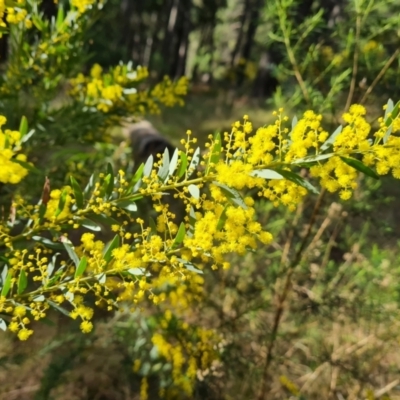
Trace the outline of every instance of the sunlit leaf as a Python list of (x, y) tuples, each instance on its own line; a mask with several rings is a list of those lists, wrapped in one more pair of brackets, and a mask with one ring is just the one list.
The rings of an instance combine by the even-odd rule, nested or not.
[(250, 173), (251, 176), (258, 177), (265, 179), (270, 179), (268, 180), (275, 179), (284, 179), (282, 175), (273, 170), (267, 169), (263, 169), (261, 170), (255, 170)]
[(21, 139), (22, 138), (27, 134), (28, 130), (28, 122), (26, 117), (24, 115), (21, 119), (19, 130), (19, 131), (21, 135)]
[(178, 171), (178, 177), (181, 178), (185, 173), (186, 172), (188, 163), (187, 156), (184, 152), (181, 151), (180, 154), (180, 163)]
[(1, 296), (6, 297), (9, 292), (9, 291), (11, 287), (12, 272), (9, 270), (6, 277), (5, 281), (3, 281), (3, 286), (1, 292)]
[(143, 174), (145, 177), (149, 176), (152, 170), (153, 166), (153, 155), (150, 155), (147, 160), (144, 166), (143, 173)]
[(293, 182), (300, 186), (304, 187), (305, 188), (312, 193), (317, 194), (319, 194), (319, 191), (308, 181), (297, 174), (293, 172), (285, 170), (279, 169), (276, 171), (285, 177), (284, 178)]
[(76, 267), (78, 266), (80, 261), (79, 258), (74, 249), (71, 242), (67, 239), (64, 236), (63, 238), (62, 236), (61, 241), (68, 254), (70, 258), (74, 263)]
[(170, 161), (169, 152), (168, 148), (165, 148), (163, 155), (163, 160), (158, 172), (158, 176), (163, 182), (168, 175), (169, 171), (169, 165)]
[(342, 132), (343, 127), (341, 124), (331, 135), (325, 142), (321, 145), (320, 150), (323, 151), (327, 149), (331, 146), (332, 146), (337, 136)]
[(76, 269), (74, 277), (76, 278), (82, 276), (85, 271), (87, 267), (87, 260), (86, 256), (83, 256), (80, 261)]
[(120, 237), (117, 233), (117, 235), (115, 235), (113, 239), (109, 244), (105, 250), (104, 253), (103, 258), (107, 263), (111, 261), (112, 257), (112, 251), (120, 246)]
[(200, 195), (200, 191), (197, 185), (192, 184), (188, 186), (188, 190), (190, 194), (191, 194), (193, 198), (198, 199), (199, 199)]

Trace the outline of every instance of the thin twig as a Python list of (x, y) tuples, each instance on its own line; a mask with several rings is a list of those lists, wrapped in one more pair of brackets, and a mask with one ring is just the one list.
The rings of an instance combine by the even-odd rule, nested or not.
[(325, 193), (325, 189), (323, 189), (318, 198), (314, 207), (306, 233), (303, 238), (301, 244), (288, 268), (284, 285), (282, 292), (278, 297), (278, 302), (274, 318), (270, 341), (268, 345), (266, 357), (262, 378), (260, 393), (257, 400), (264, 400), (268, 387), (268, 377), (269, 369), (273, 356), (274, 347), (284, 309), (284, 304), (290, 292), (292, 275), (302, 256), (303, 252), (307, 246), (308, 240), (315, 222)]
[(359, 48), (359, 44), (361, 27), (361, 15), (358, 13), (356, 20), (356, 30), (355, 45), (353, 61), (352, 76), (349, 93), (347, 99), (344, 111), (347, 112), (350, 107), (351, 103), (353, 99), (356, 83), (357, 74), (358, 70)]
[(379, 73), (371, 84), (367, 89), (360, 101), (360, 104), (364, 104), (364, 103), (369, 95), (373, 90), (377, 84), (384, 75), (390, 66), (396, 58), (400, 53), (400, 47), (399, 47), (385, 64)]

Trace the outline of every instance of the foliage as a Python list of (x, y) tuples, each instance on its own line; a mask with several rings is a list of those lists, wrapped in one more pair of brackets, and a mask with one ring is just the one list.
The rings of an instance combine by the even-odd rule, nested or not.
[(352, 102), (364, 104), (374, 90), (378, 96), (386, 96), (387, 90), (398, 80), (395, 67), (399, 56), (398, 43), (399, 4), (395, 1), (375, 1), (359, 0), (338, 2), (335, 9), (320, 1), (310, 3), (309, 13), (300, 10), (301, 3), (296, 0), (276, 0), (266, 4), (266, 14), (270, 23), (266, 41), (270, 46), (281, 49), (282, 59), (279, 65), (275, 65), (274, 74), (278, 77), (282, 90), (276, 94), (276, 101), (288, 104), (287, 98), (289, 97), (291, 106), (297, 106), (303, 103), (317, 111), (335, 114), (343, 109), (347, 110)]

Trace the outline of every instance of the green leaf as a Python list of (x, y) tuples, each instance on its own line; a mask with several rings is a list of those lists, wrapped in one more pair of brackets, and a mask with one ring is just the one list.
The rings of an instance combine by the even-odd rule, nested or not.
[(136, 183), (140, 180), (143, 174), (144, 168), (144, 163), (142, 163), (136, 171), (128, 187), (129, 191), (133, 188)]
[(92, 231), (93, 231), (97, 232), (102, 230), (101, 226), (97, 225), (99, 224), (89, 219), (83, 218), (85, 219), (81, 219), (78, 221), (79, 225), (80, 225)]
[(171, 176), (172, 176), (175, 171), (175, 170), (177, 166), (179, 154), (179, 150), (177, 149), (176, 148), (171, 159), (169, 166), (169, 171), (167, 179)]
[(327, 153), (329, 154), (325, 154), (313, 155), (309, 156), (299, 159), (292, 161), (292, 164), (299, 164), (314, 163), (314, 162), (329, 158), (333, 157), (336, 154), (332, 153)]
[(90, 219), (99, 224), (100, 225), (104, 225), (109, 226), (117, 224), (119, 224), (119, 222), (115, 219), (111, 217), (107, 216), (103, 214), (94, 214), (90, 216)]
[(131, 212), (136, 212), (137, 210), (137, 206), (135, 202), (131, 200), (120, 200), (122, 201), (118, 201), (115, 203), (117, 207), (124, 209)]
[(201, 152), (199, 147), (197, 147), (192, 157), (188, 170), (188, 177), (195, 171), (198, 165), (199, 165)]
[(95, 186), (95, 183), (96, 179), (95, 174), (92, 174), (87, 185), (86, 186), (83, 192), (85, 198), (87, 199), (90, 197)]
[(163, 181), (165, 180), (168, 175), (169, 171), (169, 162), (170, 164), (169, 152), (168, 148), (165, 148), (163, 155), (163, 160), (158, 172), (158, 177)]
[[(104, 179), (103, 183), (100, 190), (100, 197), (106, 197), (107, 200), (110, 196), (111, 195), (114, 184), (113, 177), (111, 174), (107, 174), (107, 175)], [(109, 192), (109, 188), (111, 187), (111, 192)]]
[(392, 99), (388, 99), (388, 101), (386, 107), (384, 118), (386, 120), (388, 117), (389, 113), (391, 113), (394, 107), (394, 103), (393, 103)]
[(186, 269), (192, 272), (199, 274), (203, 274), (203, 271), (195, 267), (193, 264), (186, 260), (179, 258), (178, 257), (178, 261), (183, 264)]
[(297, 124), (298, 123), (298, 119), (297, 116), (294, 116), (292, 120), (291, 128), (292, 132), (293, 130)]
[(73, 277), (77, 278), (81, 276), (82, 276), (85, 271), (87, 267), (87, 260), (86, 256), (83, 256), (80, 261), (78, 266), (77, 267), (75, 272), (75, 276)]
[[(383, 138), (383, 143), (385, 143), (386, 144), (389, 138), (392, 131), (392, 124), (395, 118), (398, 116), (400, 107), (400, 102), (399, 100), (393, 108), (393, 103), (392, 101), (391, 109), (389, 107), (389, 101), (388, 104), (388, 108), (386, 109), (385, 116), (385, 124), (388, 128)], [(389, 117), (389, 113), (391, 114)], [(390, 110), (389, 112), (388, 109), (390, 109)]]
[(293, 172), (285, 170), (278, 169), (277, 172), (281, 174), (284, 178), (293, 182), (300, 186), (304, 187), (305, 188), (309, 191), (315, 194), (319, 194), (319, 191), (309, 182), (308, 181), (297, 174)]
[(33, 129), (31, 130), (22, 137), (21, 138), (21, 143), (25, 143), (26, 142), (32, 137), (35, 132), (35, 130)]
[(109, 183), (108, 181), (108, 185), (105, 189), (105, 190), (107, 197), (110, 197), (113, 191), (114, 187), (114, 172), (111, 163), (108, 163), (107, 166), (107, 176), (110, 176)]
[(45, 296), (43, 295), (37, 295), (39, 296), (35, 296), (33, 299), (34, 302), (41, 302), (45, 301)]
[(120, 237), (117, 233), (117, 235), (115, 235), (113, 239), (109, 244), (105, 250), (104, 252), (103, 259), (108, 263), (111, 261), (112, 257), (112, 251), (120, 246)]
[(22, 138), (27, 134), (28, 130), (28, 122), (26, 117), (24, 116), (23, 116), (20, 123), (19, 131), (21, 135), (21, 139)]
[(107, 275), (104, 273), (98, 275), (95, 277), (99, 280), (98, 281), (100, 284), (104, 284), (106, 281)]
[(182, 243), (185, 237), (186, 233), (185, 225), (182, 221), (181, 223), (176, 236), (173, 243), (172, 242), (171, 248), (173, 248), (177, 246)]
[(178, 177), (181, 178), (186, 172), (188, 163), (187, 156), (184, 152), (181, 151), (180, 154), (180, 163), (178, 171)]
[(45, 28), (45, 24), (43, 22), (37, 15), (33, 14), (32, 17), (32, 21), (36, 28), (40, 31), (41, 31)]
[(74, 263), (76, 267), (78, 266), (80, 261), (79, 258), (74, 249), (71, 242), (67, 239), (65, 237), (61, 237), (61, 239), (62, 243), (68, 254), (70, 258)]
[(191, 194), (193, 198), (198, 199), (200, 198), (200, 191), (197, 185), (192, 184), (188, 186), (188, 190), (190, 194)]
[(153, 167), (153, 155), (150, 155), (147, 160), (144, 166), (143, 175), (146, 177), (150, 175)]
[(150, 273), (146, 273), (146, 270), (143, 268), (131, 268), (126, 271), (131, 275), (136, 276), (141, 276), (145, 275), (148, 276), (152, 275)]
[(337, 136), (342, 132), (343, 127), (341, 124), (331, 135), (325, 142), (321, 145), (320, 150), (323, 151), (329, 148), (334, 142)]
[(356, 159), (350, 158), (340, 157), (345, 163), (357, 170), (365, 174), (366, 175), (378, 180), (380, 178), (378, 174), (370, 168), (365, 165), (360, 161)]
[(237, 190), (220, 183), (213, 180), (213, 184), (221, 188), (221, 189), (224, 194), (231, 202), (232, 203), (244, 209), (248, 208), (239, 192)]
[(63, 247), (64, 246), (60, 243), (55, 242), (47, 238), (42, 237), (38, 236), (33, 236), (32, 239), (33, 240), (37, 242), (41, 243), (47, 247), (47, 248), (54, 249), (62, 249)]
[(84, 205), (83, 197), (83, 193), (78, 183), (73, 176), (70, 176), (70, 179), (73, 190), (76, 203), (78, 209), (82, 209)]
[(18, 285), (17, 290), (18, 295), (22, 294), (26, 288), (28, 283), (27, 276), (25, 270), (21, 270), (18, 281)]
[(49, 305), (58, 311), (67, 316), (70, 317), (70, 313), (64, 308), (60, 306), (56, 303), (48, 299), (46, 300)]
[(57, 209), (55, 215), (55, 217), (59, 217), (57, 216), (60, 215), (64, 208), (65, 207), (66, 199), (68, 192), (65, 188), (61, 194)]
[(56, 26), (59, 31), (62, 26), (65, 18), (64, 12), (64, 9), (62, 5), (63, 4), (59, 4), (58, 9), (56, 21)]
[(270, 179), (268, 180), (275, 179), (284, 179), (284, 177), (280, 174), (273, 170), (267, 169), (264, 169), (260, 170), (255, 170), (250, 173), (251, 176), (258, 177), (265, 179)]
[(207, 175), (215, 168), (211, 165), (216, 165), (220, 159), (220, 156), (222, 147), (222, 143), (221, 136), (219, 132), (216, 132), (214, 135), (213, 143), (213, 147), (214, 148), (210, 149), (211, 154), (208, 160), (206, 170), (206, 175)]
[(227, 219), (226, 211), (227, 211), (228, 206), (225, 206), (225, 207), (221, 214), (217, 223), (217, 231), (220, 231), (224, 226)]
[(8, 272), (1, 291), (1, 296), (2, 296), (6, 297), (9, 292), (9, 291), (11, 287), (12, 272), (9, 270)]
[(391, 124), (387, 129), (383, 138), (383, 143), (386, 144), (392, 132), (393, 128), (393, 127)]

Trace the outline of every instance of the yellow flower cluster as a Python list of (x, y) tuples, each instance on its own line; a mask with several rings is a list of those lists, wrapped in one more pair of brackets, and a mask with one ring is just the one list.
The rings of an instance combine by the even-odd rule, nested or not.
[[(160, 333), (155, 333), (152, 337), (152, 342), (157, 348), (160, 355), (166, 361), (171, 364), (172, 370), (172, 378), (173, 384), (169, 390), (163, 390), (162, 397), (168, 398), (172, 398), (172, 394), (180, 389), (185, 395), (190, 396), (193, 394), (194, 385), (197, 375), (203, 371), (208, 371), (211, 367), (213, 363), (219, 359), (218, 350), (216, 350), (221, 340), (214, 331), (196, 327), (192, 327), (185, 323), (181, 324), (181, 329), (178, 333), (178, 343)], [(171, 320), (171, 313), (166, 310), (164, 317), (161, 321), (161, 326), (166, 323), (167, 325)], [(194, 343), (192, 338), (196, 338)]]
[[(6, 28), (6, 24), (4, 18), (6, 14), (6, 21), (10, 24), (17, 24), (21, 22), (24, 22), (26, 28), (28, 29), (32, 27), (32, 22), (30, 16), (27, 11), (24, 7), (26, 7), (26, 0), (16, 0), (14, 6), (6, 6), (5, 0), (0, 0), (0, 27)], [(0, 33), (0, 38), (2, 35)]]
[(28, 170), (14, 160), (26, 162), (27, 158), (24, 154), (16, 154), (16, 152), (20, 150), (21, 133), (17, 131), (12, 131), (7, 129), (3, 131), (1, 128), (6, 122), (6, 118), (0, 115), (0, 182), (5, 183), (17, 184), (28, 174)]
[(160, 113), (159, 104), (171, 107), (177, 104), (183, 104), (182, 96), (186, 95), (188, 83), (186, 78), (181, 78), (175, 84), (167, 77), (150, 91), (138, 91), (137, 87), (140, 82), (148, 77), (148, 69), (143, 67), (132, 68), (132, 63), (125, 65), (121, 64), (105, 73), (99, 65), (95, 64), (92, 68), (88, 77), (80, 74), (75, 78), (70, 80), (71, 88), (70, 95), (78, 99), (87, 105), (96, 108), (104, 113), (108, 113), (118, 108), (122, 108), (131, 115), (142, 115), (147, 111), (151, 113)]
[[(148, 170), (131, 182), (126, 178), (124, 172), (101, 174), (97, 182), (92, 182), (92, 189), (84, 196), (74, 184), (48, 193), (42, 197), (43, 205), (29, 206), (20, 199), (14, 200), (17, 217), (31, 219), (30, 228), (21, 236), (38, 240), (31, 253), (14, 249), (15, 237), (11, 236), (7, 227), (0, 224), (0, 244), (7, 246), (10, 271), (10, 294), (1, 300), (3, 309), (11, 315), (15, 310), (12, 301), (17, 289), (21, 292), (27, 280), (42, 284), (33, 294), (45, 298), (31, 302), (31, 314), (36, 318), (42, 318), (46, 314), (47, 299), (61, 306), (67, 305), (73, 318), (80, 318), (82, 332), (91, 332), (93, 310), (84, 305), (83, 298), (90, 292), (96, 299), (95, 304), (110, 311), (123, 308), (123, 304), (134, 309), (147, 300), (154, 305), (167, 305), (177, 315), (202, 297), (203, 278), (201, 274), (208, 264), (213, 269), (231, 267), (225, 255), (232, 253), (243, 254), (257, 248), (258, 243), (267, 244), (274, 238), (256, 221), (253, 196), (240, 194), (247, 189), (270, 200), (276, 206), (281, 204), (293, 210), (313, 185), (295, 171), (302, 167), (310, 168), (311, 176), (319, 179), (321, 185), (331, 192), (339, 192), (341, 199), (349, 199), (355, 187), (358, 170), (374, 174), (367, 166), (375, 167), (378, 174), (392, 173), (394, 177), (400, 178), (400, 138), (396, 135), (400, 130), (399, 106), (379, 120), (380, 127), (371, 137), (371, 127), (365, 119), (365, 108), (355, 104), (342, 118), (347, 124), (329, 137), (321, 125), (321, 117), (309, 110), (289, 130), (286, 126), (287, 120), (282, 109), (275, 113), (276, 121), (271, 125), (254, 130), (247, 116), (233, 124), (231, 132), (211, 137), (204, 155), (192, 147), (196, 142), (189, 130), (183, 143), (184, 149), (168, 162), (162, 157)], [(81, 246), (74, 248), (66, 239), (65, 229), (80, 227), (96, 216), (101, 216), (110, 226), (115, 235), (114, 239), (107, 245), (92, 233), (81, 234)], [(140, 197), (150, 197), (154, 204), (155, 221), (147, 227), (141, 218), (134, 217), (134, 204)], [(167, 203), (162, 200), (162, 193), (171, 191), (183, 202), (187, 215), (179, 226)], [(49, 260), (52, 246), (67, 247), (71, 260), (57, 265), (57, 275), (51, 274), (55, 266)], [(177, 367), (182, 367), (182, 354), (178, 351), (172, 356), (166, 338), (155, 337), (159, 345)], [(52, 233), (54, 242), (47, 241), (34, 235), (46, 230)], [(101, 68), (97, 66), (91, 70), (91, 81), (103, 77)], [(24, 316), (14, 321), (13, 329), (23, 330)], [(10, 135), (4, 143), (18, 143), (18, 132)], [(125, 79), (122, 66), (113, 79)], [(363, 164), (355, 157), (362, 157)], [(62, 282), (63, 291), (58, 290)], [(168, 325), (168, 318), (162, 323)]]
[(77, 8), (78, 12), (82, 14), (83, 13), (92, 7), (97, 1), (98, 0), (71, 0), (71, 5)]

